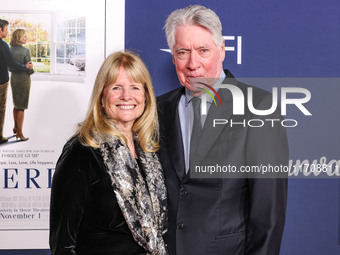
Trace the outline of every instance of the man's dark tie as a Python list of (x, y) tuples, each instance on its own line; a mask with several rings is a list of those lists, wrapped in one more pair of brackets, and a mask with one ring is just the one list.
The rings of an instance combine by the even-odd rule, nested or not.
[(201, 105), (201, 99), (197, 97), (193, 97), (191, 101), (193, 106), (193, 110), (194, 116), (193, 126), (191, 135), (190, 148), (190, 155), (189, 157), (190, 167), (192, 167), (191, 164), (193, 157), (194, 154), (197, 148), (202, 131), (201, 118), (201, 111), (200, 113)]

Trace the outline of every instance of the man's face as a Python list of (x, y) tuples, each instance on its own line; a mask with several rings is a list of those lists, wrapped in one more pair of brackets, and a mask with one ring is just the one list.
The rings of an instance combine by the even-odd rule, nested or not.
[(222, 70), (222, 63), (225, 57), (225, 53), (224, 42), (221, 47), (217, 47), (213, 40), (211, 32), (201, 26), (193, 25), (179, 25), (175, 32), (175, 43), (173, 49), (173, 61), (175, 65), (178, 78), (181, 84), (190, 90), (190, 80), (196, 80), (200, 78), (218, 78)]
[(8, 33), (8, 25), (7, 25), (3, 28), (5, 29), (1, 29), (0, 27), (0, 37), (3, 39), (7, 37)]

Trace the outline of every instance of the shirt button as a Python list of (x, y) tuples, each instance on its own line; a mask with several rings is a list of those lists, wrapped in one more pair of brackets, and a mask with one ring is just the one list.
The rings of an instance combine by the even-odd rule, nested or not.
[(182, 198), (186, 198), (188, 194), (189, 193), (185, 190), (181, 190), (180, 194)]
[(184, 228), (184, 224), (182, 223), (178, 223), (177, 226), (178, 229), (182, 230)]

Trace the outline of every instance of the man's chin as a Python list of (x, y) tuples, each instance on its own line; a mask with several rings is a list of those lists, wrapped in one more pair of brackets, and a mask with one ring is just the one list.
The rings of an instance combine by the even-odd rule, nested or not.
[(204, 86), (198, 86), (194, 85), (192, 86), (189, 84), (184, 84), (184, 86), (182, 83), (182, 87), (183, 86), (188, 90), (189, 90), (190, 94), (195, 97), (198, 97), (205, 93), (202, 89), (199, 88)]
[(195, 97), (199, 97), (205, 93), (203, 90), (195, 88), (195, 89), (190, 90), (190, 94)]

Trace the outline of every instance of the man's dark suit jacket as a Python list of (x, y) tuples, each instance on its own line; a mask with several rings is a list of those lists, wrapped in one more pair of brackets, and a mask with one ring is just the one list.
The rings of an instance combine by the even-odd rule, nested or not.
[[(168, 193), (169, 213), (169, 224), (166, 240), (170, 255), (233, 255), (245, 254), (250, 255), (272, 255), (279, 254), (280, 247), (285, 221), (287, 194), (287, 179), (277, 178), (191, 178), (185, 174), (185, 164), (181, 130), (178, 109), (179, 100), (185, 90), (181, 87), (158, 97), (158, 110), (160, 126), (161, 146), (159, 154), (164, 171)], [(251, 128), (238, 125), (219, 125), (213, 129), (205, 127), (212, 126), (212, 119), (217, 117), (225, 119), (232, 119), (239, 120), (241, 116), (232, 116), (232, 97), (229, 89), (221, 89), (217, 92), (221, 97), (223, 105), (211, 105), (207, 117), (200, 142), (197, 149), (200, 159), (207, 162), (222, 150), (225, 156), (218, 164), (223, 165), (231, 164), (237, 167), (265, 164), (278, 165), (288, 165), (288, 146), (285, 129), (280, 125), (273, 127)], [(258, 88), (253, 88), (253, 104), (256, 109), (269, 109), (272, 101), (271, 94)], [(269, 116), (254, 116), (245, 106), (245, 119), (283, 119), (277, 111)], [(229, 71), (225, 70), (226, 78), (231, 79), (243, 92), (246, 97), (248, 85), (237, 82)]]

